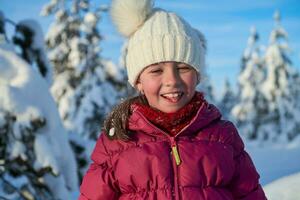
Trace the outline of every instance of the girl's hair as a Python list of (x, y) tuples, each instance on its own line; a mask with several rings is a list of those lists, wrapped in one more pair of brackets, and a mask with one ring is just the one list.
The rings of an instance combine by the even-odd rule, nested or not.
[[(131, 114), (131, 106), (133, 103), (137, 103), (145, 105), (148, 105), (148, 103), (145, 96), (144, 95), (140, 95), (138, 96), (132, 97), (127, 99), (123, 101), (119, 104), (114, 107), (107, 117), (104, 122), (103, 130), (105, 134), (107, 134), (108, 138), (112, 140), (117, 139), (124, 140), (122, 141), (127, 141), (131, 139), (131, 137), (130, 133), (128, 129), (128, 121)], [(113, 132), (113, 134), (109, 133)]]

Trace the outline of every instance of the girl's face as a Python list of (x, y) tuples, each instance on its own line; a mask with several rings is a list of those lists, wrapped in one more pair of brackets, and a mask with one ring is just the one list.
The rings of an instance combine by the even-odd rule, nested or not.
[(144, 69), (140, 75), (136, 87), (137, 85), (138, 90), (144, 93), (150, 106), (155, 108), (163, 112), (168, 113), (173, 113), (177, 111), (188, 103), (193, 97), (195, 93), (195, 88), (198, 82), (198, 77), (197, 73), (194, 68), (184, 63), (172, 62), (160, 62), (162, 63), (153, 64)]

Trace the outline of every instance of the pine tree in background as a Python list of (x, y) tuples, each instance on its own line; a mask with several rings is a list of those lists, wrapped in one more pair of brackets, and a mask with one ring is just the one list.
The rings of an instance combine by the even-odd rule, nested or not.
[[(33, 66), (30, 66), (14, 52), (14, 46), (6, 40), (0, 40), (0, 89), (1, 93), (0, 98), (0, 198), (16, 200), (23, 199), (35, 199), (39, 200), (58, 199), (71, 199), (71, 194), (78, 190), (78, 183), (75, 158), (68, 141), (67, 134), (63, 127), (54, 101), (49, 92), (49, 85), (46, 80), (38, 70), (33, 70)], [(5, 34), (5, 29), (3, 28), (0, 35)], [(33, 35), (38, 35), (39, 33), (32, 31)]]
[[(254, 26), (250, 28), (250, 35), (248, 39), (247, 44), (248, 45), (245, 49), (242, 56), (240, 68), (240, 74), (242, 74), (246, 67), (248, 62), (252, 59), (253, 52), (255, 56), (257, 55), (261, 56), (260, 54), (260, 50), (261, 48), (258, 43), (259, 39), (259, 35), (255, 27)], [(238, 84), (238, 94), (240, 94), (243, 87), (241, 82), (238, 80), (237, 86)]]
[(88, 163), (90, 154), (95, 141), (98, 137), (102, 123), (106, 115), (125, 93), (126, 83), (124, 80), (125, 73), (117, 66), (110, 61), (102, 59), (100, 52), (100, 42), (102, 38), (97, 26), (100, 19), (100, 14), (104, 12), (107, 8), (101, 7), (92, 11), (90, 8), (95, 6), (90, 6), (90, 2), (86, 0), (75, 0), (71, 1), (53, 0), (43, 8), (42, 14), (46, 16), (51, 15), (55, 15), (55, 20), (50, 27), (46, 37), (46, 41), (49, 51), (49, 57), (55, 69), (54, 83), (51, 90), (58, 105), (59, 111), (64, 123), (70, 134), (71, 142), (76, 152), (80, 177), (84, 174)]
[(263, 124), (263, 118), (265, 117), (267, 105), (266, 99), (265, 99), (260, 90), (261, 85), (265, 78), (265, 73), (264, 63), (260, 51), (260, 47), (258, 43), (259, 36), (254, 27), (250, 31), (251, 33), (248, 39), (248, 45), (245, 50), (243, 56), (242, 60), (241, 71), (238, 78), (238, 96), (238, 103), (233, 107), (232, 111), (232, 115), (242, 135), (247, 139), (253, 140), (258, 139), (259, 135), (258, 131), (259, 127)]
[(231, 87), (230, 83), (227, 78), (225, 81), (224, 87), (223, 94), (218, 106), (221, 111), (223, 118), (228, 120), (232, 120), (231, 113), (231, 111), (233, 107), (236, 103), (236, 96), (233, 91)]
[(38, 70), (43, 77), (47, 80), (50, 86), (52, 83), (52, 67), (51, 67), (45, 52), (44, 37), (41, 26), (39, 25), (37, 21), (30, 19), (20, 21), (16, 24), (15, 31), (13, 38), (14, 45), (18, 45), (21, 50), (20, 54), (24, 60), (25, 60), (34, 68)]
[(265, 139), (272, 141), (276, 140), (283, 141), (290, 141), (300, 134), (300, 118), (299, 120), (300, 113), (298, 97), (299, 85), (297, 85), (299, 74), (292, 66), (291, 61), (288, 56), (290, 50), (288, 44), (288, 35), (280, 23), (280, 14), (278, 11), (274, 14), (275, 26), (270, 35), (269, 44), (266, 50), (265, 59), (267, 70), (267, 76), (262, 86), (262, 91), (268, 101), (268, 113), (264, 121), (264, 126), (259, 130)]

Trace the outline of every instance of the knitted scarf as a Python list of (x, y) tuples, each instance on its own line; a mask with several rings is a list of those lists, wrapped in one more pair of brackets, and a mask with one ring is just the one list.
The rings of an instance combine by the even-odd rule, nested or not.
[(178, 133), (186, 126), (187, 126), (196, 114), (197, 112), (204, 100), (203, 94), (199, 92), (196, 92), (194, 96), (190, 102), (180, 109), (174, 113), (165, 113), (149, 106), (136, 103), (135, 104), (134, 106), (137, 106), (139, 111), (152, 123), (159, 128), (166, 132), (172, 136), (176, 135)]

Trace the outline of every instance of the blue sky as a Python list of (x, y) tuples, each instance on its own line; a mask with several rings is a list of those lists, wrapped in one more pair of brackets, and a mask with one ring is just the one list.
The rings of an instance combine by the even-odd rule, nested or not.
[[(243, 51), (247, 44), (247, 40), (251, 26), (255, 26), (260, 36), (260, 44), (267, 45), (269, 34), (273, 26), (273, 15), (275, 10), (280, 10), (282, 18), (282, 25), (289, 34), (289, 44), (292, 51), (290, 55), (294, 65), (300, 70), (300, 0), (254, 0), (250, 1), (240, 0), (212, 0), (208, 1), (200, 0), (155, 0), (155, 6), (168, 10), (174, 11), (187, 20), (193, 27), (197, 28), (203, 32), (208, 42), (207, 65), (207, 70), (210, 77), (215, 88), (216, 95), (220, 96), (225, 78), (228, 77), (232, 84), (235, 85), (237, 76), (239, 72), (240, 60)], [(48, 0), (0, 0), (0, 8), (6, 17), (16, 22), (25, 18), (34, 18), (42, 24), (45, 34), (54, 17), (41, 17), (39, 13), (43, 5), (49, 2)], [(108, 14), (104, 14), (100, 27), (104, 40), (101, 44), (102, 48), (102, 55), (113, 60), (113, 61), (118, 62), (121, 46), (124, 40), (116, 31), (112, 25)], [(93, 1), (93, 5), (97, 6), (101, 4), (109, 4), (110, 0), (99, 0)], [(6, 27), (11, 29), (13, 27)]]

